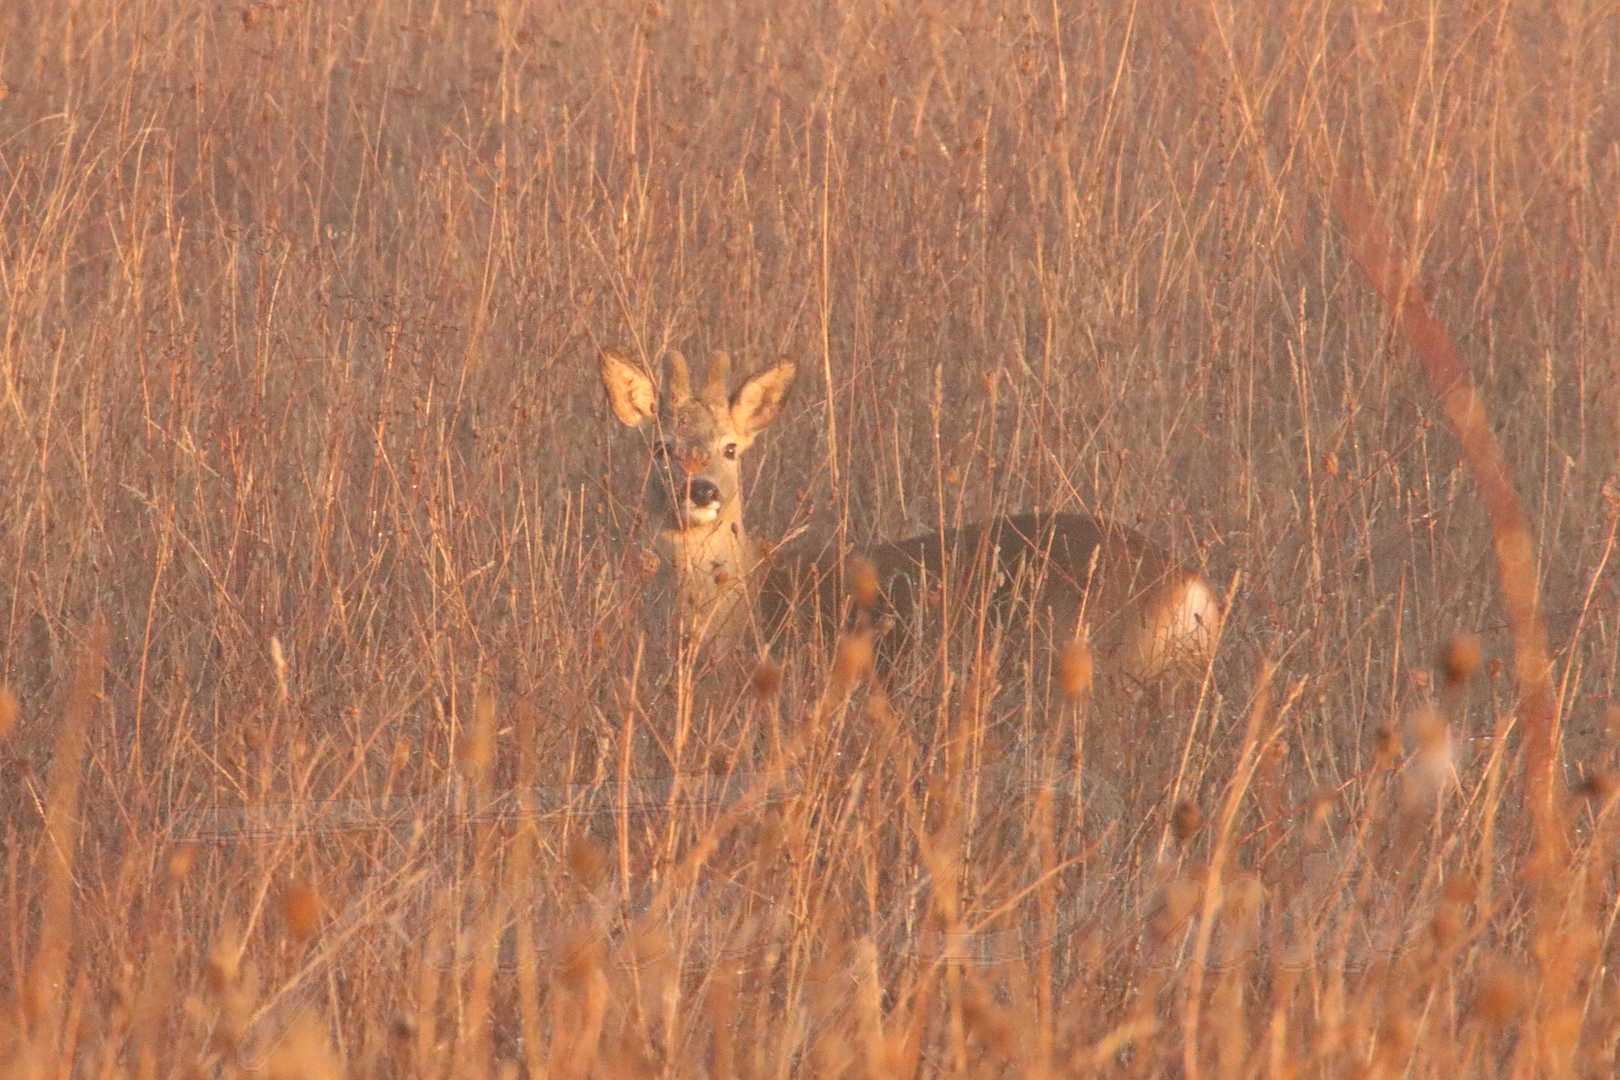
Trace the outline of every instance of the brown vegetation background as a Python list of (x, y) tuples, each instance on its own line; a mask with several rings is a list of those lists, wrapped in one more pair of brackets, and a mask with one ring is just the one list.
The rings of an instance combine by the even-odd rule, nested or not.
[[(0, 10), (0, 922), (0, 1054), (9, 1075), (636, 1075), (933, 1074), (1613, 1074), (1620, 1030), (1613, 776), (1620, 635), (1613, 552), (1620, 499), (1620, 19), (1607, 4), (649, 4), (84, 1)], [(802, 362), (791, 409), (750, 455), (749, 520), (766, 537), (804, 526), (860, 543), (1006, 507), (1082, 509), (1136, 524), (1234, 592), (1219, 659), (1196, 702), (1003, 712), (1031, 745), (1121, 739), (1152, 767), (1103, 800), (1081, 750), (1027, 786), (997, 767), (973, 655), (943, 647), (927, 680), (891, 697), (799, 657), (734, 702), (666, 687), (642, 644), (638, 443), (606, 418), (594, 369), (605, 343), (652, 362), (666, 347)], [(1557, 758), (1550, 808), (1527, 798), (1517, 676), (1481, 489), (1364, 252), (1370, 232), (1468, 367), (1536, 542), (1529, 562), (1550, 647)]]

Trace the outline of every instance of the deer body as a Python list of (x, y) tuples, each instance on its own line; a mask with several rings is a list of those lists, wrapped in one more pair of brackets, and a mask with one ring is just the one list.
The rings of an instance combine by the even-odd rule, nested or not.
[[(1162, 549), (1134, 530), (1082, 514), (1021, 512), (862, 549), (876, 576), (879, 609), (893, 621), (904, 643), (914, 614), (925, 601), (950, 598), (966, 603), (965, 611), (987, 604), (990, 621), (1003, 626), (1015, 620), (1035, 629), (1052, 656), (1079, 633), (1087, 640), (1100, 667), (1140, 681), (1150, 680), (1170, 667), (1205, 661), (1221, 614), (1218, 598), (1199, 574), (1175, 563)], [(758, 602), (762, 625), (769, 633), (791, 623), (791, 612), (811, 606), (825, 615), (839, 613), (844, 584), (827, 554), (807, 556), (794, 552), (761, 573)]]
[[(735, 394), (728, 394), (729, 361), (717, 353), (702, 390), (694, 395), (685, 359), (670, 353), (663, 392), (621, 354), (604, 350), (600, 368), (612, 411), (626, 425), (650, 430), (654, 443), (646, 497), (658, 522), (656, 544), (674, 578), (681, 634), (710, 648), (747, 645), (751, 633), (768, 642), (799, 613), (842, 614), (844, 583), (835, 549), (802, 543), (777, 551), (765, 550), (749, 536), (742, 521), (738, 460), (755, 436), (779, 414), (797, 369), (786, 359), (746, 380)], [(1026, 513), (993, 518), (863, 550), (875, 571), (879, 605), (904, 632), (920, 602), (939, 592), (986, 603), (996, 620), (1023, 617), (1056, 648), (1084, 633), (1100, 668), (1138, 679), (1149, 679), (1171, 667), (1207, 661), (1221, 614), (1219, 601), (1203, 577), (1177, 563), (1137, 531), (1082, 514)]]

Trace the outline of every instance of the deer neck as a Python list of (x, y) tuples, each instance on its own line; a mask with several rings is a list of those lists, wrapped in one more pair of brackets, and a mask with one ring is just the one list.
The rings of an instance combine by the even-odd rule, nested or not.
[(748, 625), (748, 580), (759, 561), (759, 551), (740, 521), (740, 514), (734, 511), (707, 525), (679, 530), (662, 530), (659, 545), (672, 567), (676, 582), (681, 634), (696, 642), (733, 641), (741, 637)]

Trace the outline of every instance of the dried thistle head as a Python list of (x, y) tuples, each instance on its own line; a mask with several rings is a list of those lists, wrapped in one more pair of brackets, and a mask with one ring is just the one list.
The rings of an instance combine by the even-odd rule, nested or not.
[(779, 666), (767, 656), (762, 658), (751, 673), (750, 684), (751, 689), (757, 700), (764, 701), (774, 699), (780, 690), (782, 679), (782, 672)]
[(1607, 804), (1615, 795), (1618, 787), (1615, 776), (1603, 769), (1588, 773), (1576, 786), (1574, 792), (1577, 796), (1602, 806)]
[(1416, 749), (1416, 764), (1428, 787), (1433, 788), (1446, 783), (1454, 776), (1456, 751), (1451, 729), (1446, 716), (1441, 710), (1431, 705), (1426, 705), (1416, 709), (1411, 718), (1410, 726)]
[(754, 832), (755, 854), (763, 864), (770, 864), (781, 852), (786, 842), (787, 835), (781, 812), (772, 810), (763, 815), (757, 824)]
[(605, 878), (607, 867), (607, 858), (599, 846), (589, 838), (584, 836), (577, 836), (569, 846), (567, 860), (570, 870), (587, 890), (594, 890)]
[(668, 974), (677, 951), (667, 929), (655, 920), (641, 919), (632, 926), (619, 958), (639, 969), (661, 969), (661, 973)]
[(296, 943), (306, 941), (317, 929), (323, 906), (319, 893), (310, 883), (301, 881), (291, 884), (280, 896), (279, 906), (289, 934)]
[(206, 973), (208, 985), (215, 994), (222, 994), (236, 984), (239, 975), (242, 946), (239, 930), (234, 920), (227, 919), (218, 931), (208, 955)]
[(1159, 896), (1158, 903), (1149, 920), (1148, 929), (1151, 938), (1156, 944), (1168, 941), (1181, 930), (1201, 900), (1203, 890), (1197, 882), (1185, 877), (1179, 877), (1165, 884)]
[(486, 685), (480, 685), (475, 692), (473, 723), (464, 731), (456, 747), (456, 758), (464, 773), (476, 783), (485, 777), (494, 757), (496, 725), (496, 702), (494, 694)]
[(1499, 961), (1490, 965), (1479, 981), (1472, 1009), (1489, 1028), (1500, 1031), (1508, 1027), (1523, 1010), (1527, 997), (1527, 980), (1518, 969), (1506, 963)]
[(331, 1047), (325, 1024), (312, 1013), (304, 1012), (295, 1018), (280, 1039), (266, 1062), (265, 1073), (268, 1080), (324, 1080), (345, 1075), (343, 1063)]
[(894, 736), (898, 729), (899, 718), (888, 695), (880, 687), (874, 687), (869, 695), (865, 704), (865, 715), (873, 731), (881, 741), (886, 741)]
[(167, 864), (167, 873), (171, 882), (179, 882), (188, 876), (195, 862), (197, 854), (197, 846), (192, 843), (183, 843), (178, 845), (171, 851)]
[(1314, 792), (1309, 801), (1309, 819), (1312, 824), (1317, 827), (1325, 826), (1337, 802), (1338, 797), (1336, 792), (1331, 787), (1323, 787)]
[(606, 957), (606, 944), (600, 935), (589, 928), (582, 928), (571, 939), (564, 943), (559, 973), (563, 983), (577, 990), (583, 986), (602, 970)]
[(1401, 753), (1401, 742), (1398, 734), (1392, 725), (1386, 723), (1379, 726), (1374, 733), (1374, 751), (1378, 767), (1388, 769), (1394, 766)]
[(1203, 824), (1203, 816), (1197, 805), (1189, 800), (1180, 800), (1174, 809), (1171, 820), (1172, 834), (1178, 843), (1186, 844)]
[(1445, 685), (1449, 688), (1456, 688), (1468, 681), (1479, 668), (1482, 658), (1481, 643), (1475, 635), (1461, 634), (1450, 639), (1443, 648), (1439, 660), (1439, 664)]
[(876, 567), (870, 560), (863, 557), (857, 557), (850, 561), (848, 568), (849, 589), (857, 610), (869, 612), (876, 607), (879, 597), (880, 585)]
[(1266, 900), (1266, 887), (1255, 873), (1238, 873), (1224, 886), (1221, 904), (1222, 916), (1249, 930), (1253, 929)]
[(1431, 917), (1428, 929), (1431, 939), (1438, 948), (1444, 949), (1456, 942), (1464, 929), (1463, 913), (1456, 905), (1442, 904), (1436, 907)]
[(1010, 1010), (997, 1004), (975, 981), (964, 996), (962, 1013), (964, 1025), (969, 1034), (1004, 1059), (1013, 1059), (1018, 1053), (1018, 1037)]
[(839, 643), (833, 669), (833, 678), (841, 685), (848, 686), (865, 676), (872, 668), (874, 653), (872, 637), (869, 631), (862, 630), (845, 636)]
[(1089, 694), (1092, 688), (1094, 673), (1094, 659), (1088, 644), (1084, 639), (1076, 638), (1066, 643), (1062, 649), (1059, 665), (1059, 687), (1066, 700), (1075, 701)]

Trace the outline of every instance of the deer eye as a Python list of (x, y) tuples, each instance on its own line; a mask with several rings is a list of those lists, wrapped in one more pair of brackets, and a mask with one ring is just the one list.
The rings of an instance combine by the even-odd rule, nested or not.
[(736, 460), (738, 452), (738, 445), (733, 442), (728, 442), (723, 446), (722, 451), (725, 458), (729, 460)]

